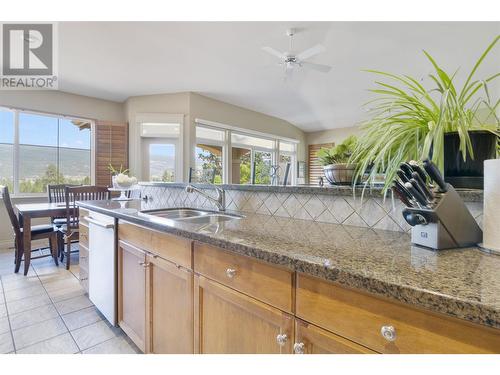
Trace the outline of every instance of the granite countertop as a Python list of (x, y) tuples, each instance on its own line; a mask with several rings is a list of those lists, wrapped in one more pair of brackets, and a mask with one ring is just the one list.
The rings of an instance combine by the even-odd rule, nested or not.
[(500, 256), (482, 252), (478, 248), (456, 249), (433, 251), (411, 245), (409, 235), (405, 233), (378, 230), (255, 214), (247, 215), (242, 219), (207, 225), (193, 224), (180, 221), (173, 221), (166, 225), (139, 214), (140, 210), (149, 209), (147, 201), (134, 200), (129, 202), (107, 201), (96, 201), (78, 202), (81, 207), (122, 219), (150, 228), (218, 246), (237, 253), (253, 257), (298, 271), (412, 305), (457, 317), (495, 328), (500, 328)]

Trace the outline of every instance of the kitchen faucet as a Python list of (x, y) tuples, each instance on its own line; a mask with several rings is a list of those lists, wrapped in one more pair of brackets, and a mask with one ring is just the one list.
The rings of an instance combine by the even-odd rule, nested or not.
[(213, 186), (216, 191), (217, 195), (215, 198), (211, 196), (203, 191), (197, 188), (192, 185), (187, 185), (185, 189), (186, 193), (191, 193), (196, 192), (203, 196), (214, 203), (219, 211), (225, 211), (225, 190), (220, 188), (216, 186)]

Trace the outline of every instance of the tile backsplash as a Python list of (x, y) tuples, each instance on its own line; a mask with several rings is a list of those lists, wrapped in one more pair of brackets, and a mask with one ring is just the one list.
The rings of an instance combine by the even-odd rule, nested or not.
[[(390, 194), (386, 199), (370, 196), (362, 198), (345, 195), (331, 194), (315, 194), (295, 192), (255, 191), (226, 189), (226, 210), (240, 211), (244, 213), (254, 213), (299, 219), (396, 231), (408, 231), (412, 228), (405, 222), (401, 213), (403, 206), (398, 199), (393, 199)], [(141, 195), (151, 197), (147, 204), (149, 209), (168, 207), (192, 207), (210, 209), (214, 209), (213, 204), (202, 196), (196, 193), (186, 193), (182, 187), (177, 186), (173, 187), (163, 186), (146, 185), (141, 187)], [(467, 206), (481, 227), (482, 225), (483, 202), (466, 202)], [(207, 194), (214, 194), (213, 189), (206, 189)]]

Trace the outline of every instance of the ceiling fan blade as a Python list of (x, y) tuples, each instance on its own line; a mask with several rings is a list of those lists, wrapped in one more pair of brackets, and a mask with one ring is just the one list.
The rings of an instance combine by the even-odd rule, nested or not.
[(272, 55), (281, 59), (283, 59), (285, 58), (285, 54), (280, 52), (275, 49), (271, 47), (265, 46), (267, 47), (262, 47), (262, 51), (263, 50)]
[(327, 73), (331, 70), (332, 67), (327, 65), (318, 64), (309, 62), (304, 62), (304, 61), (300, 63), (303, 67), (312, 69), (316, 70), (320, 72)]
[(318, 44), (296, 55), (296, 58), (299, 60), (304, 60), (309, 58), (322, 52), (326, 51), (326, 48), (323, 46), (319, 44)]

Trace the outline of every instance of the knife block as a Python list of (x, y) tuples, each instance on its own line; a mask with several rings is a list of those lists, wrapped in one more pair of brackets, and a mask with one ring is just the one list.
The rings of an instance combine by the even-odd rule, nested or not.
[(482, 231), (474, 218), (452, 185), (447, 184), (447, 192), (440, 194), (437, 198), (437, 203), (433, 209), (405, 208), (402, 213), (406, 220), (407, 215), (411, 213), (420, 217), (425, 220), (426, 224), (418, 224), (413, 226), (411, 232), (411, 240), (414, 244), (438, 250), (452, 248), (460, 248), (474, 246), (482, 241)]

